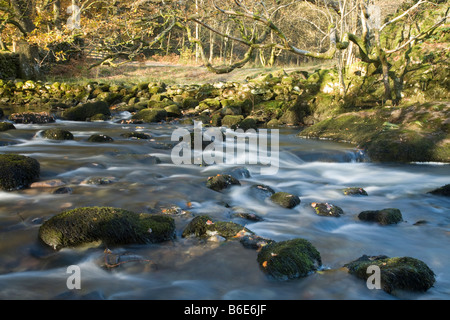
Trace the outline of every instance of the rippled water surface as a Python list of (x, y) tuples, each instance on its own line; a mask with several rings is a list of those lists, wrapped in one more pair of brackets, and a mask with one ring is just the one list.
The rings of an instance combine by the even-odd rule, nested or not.
[[(51, 194), (52, 188), (33, 188), (12, 192), (0, 192), (0, 299), (330, 299), (450, 299), (450, 241), (450, 202), (448, 198), (429, 195), (428, 191), (449, 183), (450, 166), (441, 164), (376, 164), (365, 161), (364, 156), (351, 145), (301, 139), (295, 136), (299, 129), (283, 129), (280, 133), (279, 172), (275, 175), (262, 175), (259, 165), (246, 165), (251, 177), (240, 177), (241, 184), (219, 193), (205, 187), (206, 177), (228, 171), (241, 165), (174, 165), (170, 157), (171, 135), (177, 125), (126, 125), (109, 122), (76, 122), (59, 121), (46, 125), (16, 125), (17, 130), (0, 133), (0, 153), (17, 153), (35, 158), (41, 163), (41, 180), (60, 179), (73, 191), (68, 194)], [(112, 248), (110, 254), (100, 245), (54, 252), (38, 241), (38, 230), (43, 221), (64, 210), (84, 206), (112, 206), (139, 212), (153, 212), (159, 208), (175, 205), (188, 212), (176, 215), (177, 237), (174, 241), (160, 244), (134, 245)], [(283, 282), (271, 280), (260, 270), (256, 261), (257, 251), (243, 247), (238, 241), (207, 243), (181, 237), (182, 230), (193, 216), (206, 213), (215, 219), (239, 222), (261, 236), (278, 241), (301, 237), (309, 240), (320, 252), (324, 266), (322, 270), (305, 278)], [(399, 293), (394, 296), (379, 290), (369, 290), (364, 282), (350, 275), (341, 266), (364, 255), (410, 256), (424, 261), (436, 274), (436, 284), (425, 293)], [(253, 196), (250, 187), (255, 184), (266, 184), (275, 190), (298, 194), (302, 204), (292, 209), (285, 209)], [(396, 225), (385, 226), (359, 221), (358, 212), (392, 207), (401, 209), (404, 221)], [(72, 131), (75, 141), (54, 142), (37, 137), (36, 133), (50, 127), (60, 127)], [(317, 216), (310, 206), (310, 202), (327, 202), (340, 206), (346, 214), (338, 218)], [(68, 290), (66, 283), (68, 265), (81, 266), (82, 290)], [(249, 209), (265, 219), (259, 223), (231, 217), (231, 208), (237, 206)], [(341, 188), (353, 186), (362, 187), (369, 193), (369, 197), (351, 197), (342, 195)], [(87, 142), (87, 138), (93, 133), (102, 133), (114, 137), (114, 142), (105, 144)], [(134, 140), (121, 137), (121, 133), (136, 130), (152, 135), (152, 140)], [(115, 268), (105, 268), (105, 261), (120, 255), (131, 259)], [(110, 179), (111, 183), (102, 185), (80, 184), (85, 179), (98, 176)]]

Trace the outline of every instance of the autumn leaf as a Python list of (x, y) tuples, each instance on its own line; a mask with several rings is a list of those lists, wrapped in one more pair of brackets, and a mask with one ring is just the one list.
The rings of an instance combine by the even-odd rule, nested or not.
[(263, 267), (266, 268), (268, 263), (268, 261), (264, 261), (262, 264)]

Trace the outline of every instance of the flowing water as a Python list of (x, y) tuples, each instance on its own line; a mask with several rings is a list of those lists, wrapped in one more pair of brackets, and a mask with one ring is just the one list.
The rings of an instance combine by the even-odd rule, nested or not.
[[(448, 198), (426, 194), (430, 190), (450, 183), (450, 166), (442, 164), (374, 164), (351, 145), (324, 141), (307, 140), (296, 137), (299, 129), (281, 129), (280, 137), (279, 169), (276, 175), (262, 175), (258, 165), (247, 165), (250, 175), (240, 177), (241, 184), (219, 193), (205, 187), (207, 177), (228, 171), (241, 165), (174, 165), (171, 159), (171, 134), (178, 126), (171, 124), (124, 125), (111, 122), (80, 122), (58, 121), (47, 125), (16, 125), (17, 130), (0, 133), (0, 153), (16, 153), (33, 157), (41, 163), (41, 180), (60, 179), (73, 190), (69, 194), (52, 194), (53, 188), (32, 188), (11, 192), (0, 192), (0, 299), (284, 299), (450, 299), (450, 202)], [(149, 213), (172, 204), (184, 210), (175, 216), (177, 235), (176, 240), (160, 244), (130, 245), (106, 249), (101, 245), (55, 251), (44, 246), (38, 239), (39, 226), (48, 218), (65, 210), (85, 206), (108, 206)], [(256, 261), (257, 251), (243, 247), (238, 241), (206, 242), (181, 237), (182, 230), (194, 215), (207, 214), (216, 219), (241, 223), (258, 235), (278, 241), (299, 238), (308, 239), (321, 253), (323, 269), (302, 279), (279, 282), (269, 278), (261, 271)], [(364, 281), (348, 274), (341, 266), (364, 255), (410, 256), (424, 261), (436, 274), (436, 285), (424, 293), (400, 292), (392, 296), (381, 290), (369, 290)], [(254, 196), (250, 187), (255, 184), (265, 184), (277, 191), (286, 191), (300, 196), (301, 204), (293, 209), (286, 209)], [(393, 207), (401, 209), (404, 221), (395, 225), (383, 226), (358, 220), (357, 216), (360, 211)], [(60, 127), (71, 131), (76, 138), (72, 141), (50, 141), (35, 136), (38, 131), (51, 127)], [(317, 216), (310, 206), (310, 202), (328, 202), (341, 207), (346, 213), (339, 218)], [(262, 217), (264, 221), (254, 222), (232, 217), (231, 212), (233, 206), (246, 207)], [(81, 272), (81, 290), (68, 290), (67, 284), (69, 265), (79, 265)], [(114, 143), (87, 143), (87, 138), (93, 133), (102, 133), (114, 137)], [(340, 189), (353, 186), (364, 188), (370, 196), (354, 197), (343, 195)], [(134, 140), (121, 137), (121, 133), (135, 130), (151, 134), (151, 140)], [(80, 183), (85, 179), (98, 176), (110, 179), (110, 184), (88, 185)], [(105, 268), (105, 262), (119, 256), (130, 260), (115, 267)]]

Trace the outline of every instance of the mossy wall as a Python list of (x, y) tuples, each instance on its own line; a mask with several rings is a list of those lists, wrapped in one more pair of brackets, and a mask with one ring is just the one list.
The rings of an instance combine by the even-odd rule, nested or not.
[(13, 79), (18, 77), (19, 73), (19, 56), (16, 54), (10, 53), (4, 52), (6, 53), (0, 53), (0, 79)]

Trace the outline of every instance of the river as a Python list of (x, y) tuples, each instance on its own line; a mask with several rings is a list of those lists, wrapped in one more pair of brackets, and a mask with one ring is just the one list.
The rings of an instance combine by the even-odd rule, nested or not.
[[(351, 299), (406, 299), (421, 300), (450, 298), (450, 199), (426, 193), (450, 182), (450, 168), (448, 164), (426, 163), (404, 164), (386, 164), (372, 163), (352, 145), (327, 141), (308, 140), (297, 137), (298, 128), (280, 129), (279, 171), (274, 175), (262, 175), (259, 165), (246, 165), (250, 175), (239, 177), (241, 184), (218, 193), (205, 187), (206, 178), (240, 166), (220, 164), (207, 166), (194, 165), (174, 165), (171, 159), (171, 133), (180, 126), (173, 124), (153, 124), (129, 125), (110, 122), (75, 122), (59, 120), (55, 123), (43, 125), (15, 125), (17, 129), (0, 133), (0, 153), (17, 153), (35, 158), (41, 163), (41, 180), (61, 179), (73, 192), (60, 194), (51, 193), (52, 188), (32, 188), (11, 192), (0, 192), (0, 299), (230, 299), (234, 300)], [(48, 218), (65, 210), (83, 206), (108, 206), (149, 213), (161, 207), (178, 206), (182, 211), (174, 214), (177, 235), (176, 240), (159, 244), (130, 245), (107, 249), (102, 245), (53, 251), (38, 241), (39, 226)], [(216, 219), (241, 223), (258, 235), (278, 241), (299, 238), (308, 239), (321, 254), (323, 265), (321, 270), (304, 278), (286, 281), (276, 281), (267, 277), (256, 263), (257, 251), (246, 248), (237, 241), (203, 242), (181, 236), (183, 229), (194, 215), (207, 214)], [(436, 284), (425, 293), (400, 292), (393, 296), (381, 290), (369, 290), (365, 282), (347, 273), (341, 266), (364, 255), (410, 256), (424, 261), (436, 274)], [(299, 196), (302, 204), (287, 210), (253, 195), (251, 186), (255, 184), (265, 184), (277, 191), (285, 191)], [(383, 226), (361, 221), (357, 217), (359, 211), (398, 207), (401, 211), (404, 221), (394, 225)], [(39, 138), (35, 133), (50, 127), (60, 127), (71, 131), (76, 138), (72, 141), (52, 141)], [(317, 216), (310, 206), (311, 202), (328, 202), (343, 208), (344, 214), (340, 218)], [(67, 267), (75, 264), (81, 269), (81, 290), (69, 290), (67, 286)], [(257, 222), (231, 217), (231, 207), (246, 207), (264, 219)], [(345, 196), (340, 189), (354, 186), (364, 188), (370, 196), (359, 197)], [(151, 140), (134, 140), (121, 137), (122, 133), (136, 130), (151, 134)], [(95, 133), (107, 134), (115, 140), (111, 143), (91, 143), (86, 138)], [(87, 185), (80, 182), (90, 177), (104, 177), (111, 183), (99, 185)], [(105, 261), (112, 261), (119, 256), (129, 260), (115, 267), (105, 268)]]

